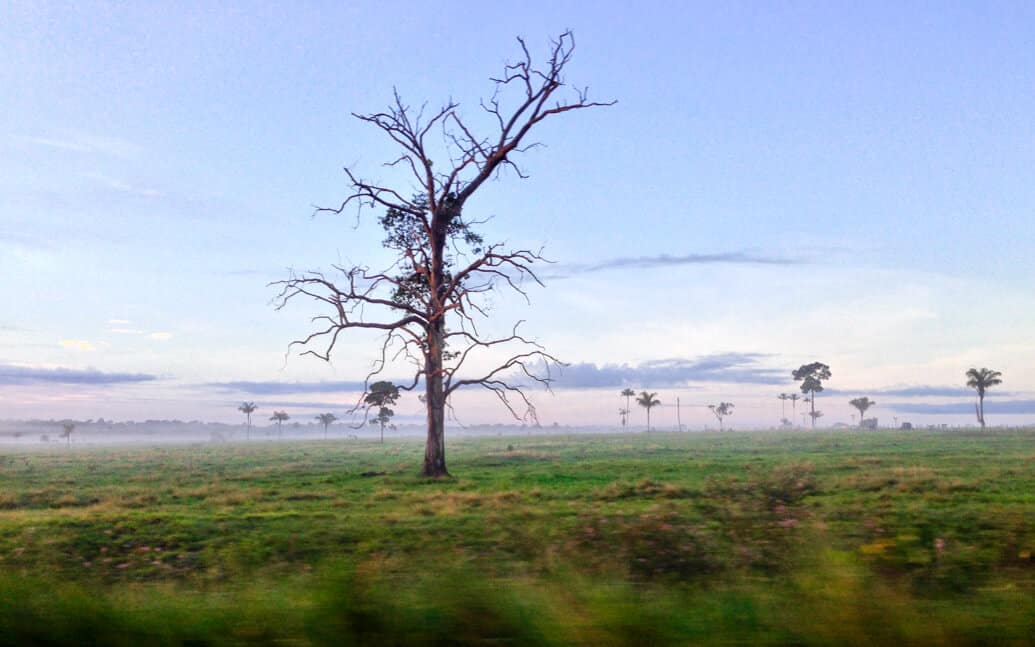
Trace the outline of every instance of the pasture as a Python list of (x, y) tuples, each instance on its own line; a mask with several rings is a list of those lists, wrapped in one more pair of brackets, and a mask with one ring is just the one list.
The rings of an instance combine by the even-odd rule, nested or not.
[(423, 445), (411, 440), (260, 443), (216, 445), (7, 450), (0, 457), (0, 644), (292, 644), (597, 644), (1029, 644), (1035, 635), (1035, 429), (1006, 430), (582, 435), (465, 438), (448, 444), (449, 480), (417, 478)]

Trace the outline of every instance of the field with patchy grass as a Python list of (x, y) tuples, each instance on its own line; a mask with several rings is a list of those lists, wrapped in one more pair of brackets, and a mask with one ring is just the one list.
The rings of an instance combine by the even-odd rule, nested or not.
[(28, 450), (0, 455), (0, 644), (576, 644), (580, 645), (754, 643), (1030, 644), (1035, 636), (1035, 430), (681, 434), (469, 438), (448, 446), (452, 479), (433, 481), (416, 478), (423, 450), (418, 442), (310, 442), (161, 447)]

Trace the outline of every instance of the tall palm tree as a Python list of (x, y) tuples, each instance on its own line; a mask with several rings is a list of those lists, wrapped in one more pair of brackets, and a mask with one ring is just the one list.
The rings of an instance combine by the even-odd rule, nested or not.
[(324, 428), (324, 439), (327, 439), (328, 426), (337, 420), (336, 416), (332, 413), (324, 413), (316, 416), (315, 419), (319, 420), (323, 424)]
[(976, 389), (979, 401), (976, 407), (977, 418), (982, 428), (986, 426), (983, 409), (983, 402), (985, 395), (987, 389), (1002, 383), (1001, 372), (983, 368), (979, 369), (971, 368), (966, 372), (967, 382), (967, 386)]
[(621, 424), (623, 430), (627, 427), (628, 417), (630, 411), (625, 408), (619, 408), (618, 412), (619, 412)]
[(647, 417), (647, 431), (649, 432), (651, 428), (650, 425), (650, 414), (651, 408), (660, 404), (660, 400), (656, 399), (657, 393), (650, 393), (643, 391), (637, 398), (637, 403), (646, 409)]
[(863, 428), (863, 421), (865, 417), (865, 412), (870, 408), (876, 405), (876, 402), (871, 400), (867, 397), (863, 397), (850, 400), (849, 404), (858, 410), (860, 414), (859, 426)]
[(786, 421), (786, 411), (785, 409), (787, 400), (792, 398), (787, 393), (781, 393), (778, 397), (779, 400), (781, 400), (782, 411), (781, 418), (781, 422)]
[(630, 398), (636, 395), (634, 391), (630, 388), (626, 388), (620, 392), (620, 396), (625, 397), (626, 401), (625, 414), (623, 417), (623, 431), (627, 424), (627, 417), (630, 410)]
[(725, 402), (720, 402), (720, 405), (708, 405), (708, 407), (716, 417), (720, 423), (720, 431), (724, 431), (723, 422), (724, 416), (731, 415), (734, 407), (733, 403)]
[(286, 412), (280, 411), (275, 411), (269, 420), (276, 421), (278, 430), (278, 439), (282, 434), (282, 423), (288, 420), (289, 416)]
[(793, 393), (788, 396), (788, 398), (792, 403), (792, 419), (796, 419), (796, 403), (801, 397), (797, 393)]
[(250, 440), (251, 416), (252, 413), (257, 410), (257, 406), (252, 402), (243, 402), (238, 408), (238, 410), (246, 414), (246, 440)]

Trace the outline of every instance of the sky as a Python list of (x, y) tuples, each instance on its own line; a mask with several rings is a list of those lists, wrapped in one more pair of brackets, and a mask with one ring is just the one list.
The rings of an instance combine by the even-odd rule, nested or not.
[[(395, 88), (411, 106), (456, 101), (471, 116), (505, 63), (518, 57), (518, 35), (541, 60), (552, 38), (571, 28), (577, 46), (565, 80), (614, 106), (567, 113), (543, 123), (522, 162), (529, 179), (506, 174), (467, 202), (466, 215), (491, 218), (481, 229), (486, 239), (545, 249), (544, 284), (524, 300), (500, 291), (493, 299), (489, 329), (507, 330), (515, 322), (567, 364), (551, 393), (532, 393), (543, 424), (617, 424), (622, 388), (658, 392), (657, 426), (716, 426), (706, 405), (733, 401), (735, 427), (774, 426), (783, 414), (777, 395), (797, 391), (791, 370), (815, 360), (829, 364), (833, 376), (817, 400), (825, 425), (853, 422), (848, 399), (867, 394), (881, 423), (962, 424), (973, 422), (973, 392), (964, 386), (968, 367), (1001, 370), (1004, 384), (990, 392), (985, 414), (992, 425), (1035, 422), (1035, 119), (1035, 5), (1026, 2), (714, 3), (543, 3), (397, 3), (380, 1), (339, 3), (4, 3), (0, 13), (0, 418), (240, 420), (239, 402), (256, 401), (259, 420), (280, 408), (299, 421), (350, 407), (376, 355), (377, 338), (362, 333), (343, 339), (330, 363), (288, 352), (288, 343), (309, 333), (316, 306), (302, 303), (277, 312), (269, 282), (336, 263), (387, 265), (375, 213), (313, 216), (313, 206), (335, 206), (347, 193), (342, 167), (413, 190), (382, 164), (398, 154), (382, 133), (350, 116), (385, 109)], [(505, 423), (511, 418), (488, 394), (474, 391), (453, 397), (458, 423)], [(397, 407), (400, 421), (420, 421), (421, 403), (409, 395)]]

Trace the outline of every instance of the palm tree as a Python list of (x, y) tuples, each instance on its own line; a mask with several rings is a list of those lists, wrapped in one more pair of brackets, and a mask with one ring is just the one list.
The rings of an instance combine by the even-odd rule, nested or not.
[(781, 422), (786, 422), (786, 412), (785, 408), (787, 399), (791, 399), (791, 396), (785, 393), (781, 393), (778, 397), (779, 400), (781, 400), (782, 411), (781, 418)]
[(328, 426), (337, 420), (336, 416), (332, 413), (324, 413), (316, 416), (315, 419), (319, 420), (323, 424), (325, 433), (324, 434), (324, 438), (326, 441), (327, 437)]
[(862, 427), (865, 416), (865, 412), (870, 408), (876, 405), (876, 402), (871, 400), (867, 397), (862, 397), (850, 400), (849, 404), (858, 410), (860, 414), (859, 426)]
[(797, 393), (793, 393), (788, 396), (788, 398), (792, 403), (792, 419), (796, 418), (796, 403), (801, 397)]
[(243, 402), (238, 408), (238, 410), (246, 414), (246, 440), (250, 440), (251, 414), (258, 409), (253, 402)]
[(979, 401), (976, 407), (977, 418), (982, 428), (986, 426), (983, 409), (983, 402), (986, 390), (1002, 383), (1001, 372), (983, 368), (979, 369), (971, 368), (965, 373), (968, 379), (967, 386), (976, 389)]
[(623, 431), (627, 426), (628, 416), (630, 412), (627, 408), (619, 408), (618, 412), (619, 412), (621, 424)]
[(657, 393), (650, 393), (643, 391), (637, 398), (637, 403), (646, 409), (647, 417), (647, 431), (649, 432), (651, 428), (650, 425), (650, 412), (651, 408), (660, 404), (660, 400), (656, 400)]
[(282, 433), (282, 423), (288, 420), (289, 416), (286, 412), (280, 411), (275, 411), (269, 420), (276, 421), (278, 430), (278, 437), (281, 437)]
[(725, 402), (720, 402), (720, 405), (708, 405), (708, 407), (716, 417), (720, 423), (720, 431), (724, 431), (723, 422), (724, 416), (731, 415), (734, 407), (733, 403)]
[(636, 395), (634, 391), (630, 388), (627, 388), (621, 391), (620, 396), (625, 397), (626, 401), (625, 413), (623, 417), (623, 422), (622, 424), (624, 430), (627, 423), (627, 417), (630, 411), (630, 398)]

